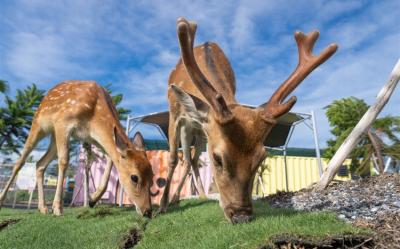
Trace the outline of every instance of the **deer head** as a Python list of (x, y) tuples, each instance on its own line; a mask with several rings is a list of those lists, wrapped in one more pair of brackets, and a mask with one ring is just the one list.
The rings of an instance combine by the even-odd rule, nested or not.
[(151, 217), (151, 196), (152, 194), (150, 188), (152, 184), (153, 173), (145, 151), (145, 147), (144, 140), (141, 133), (137, 132), (131, 141), (124, 135), (120, 135), (115, 128), (114, 131), (116, 147), (119, 154), (118, 159), (114, 161), (119, 172), (119, 176), (121, 183), (124, 187), (124, 190), (131, 201), (135, 203), (136, 211), (140, 214), (147, 217)]
[[(304, 79), (310, 73), (334, 54), (337, 49), (337, 45), (333, 44), (324, 49), (320, 55), (316, 56), (312, 55), (312, 50), (319, 34), (316, 30), (306, 35), (300, 32), (294, 33), (298, 48), (299, 62), (296, 69), (283, 84), (279, 87), (268, 101), (255, 109), (238, 104), (233, 95), (234, 91), (216, 90), (216, 84), (204, 75), (196, 61), (193, 46), (196, 28), (196, 24), (180, 17), (177, 22), (177, 29), (182, 61), (178, 62), (184, 64), (185, 73), (197, 90), (185, 91), (189, 88), (170, 81), (170, 91), (174, 93), (176, 101), (180, 103), (182, 115), (201, 126), (208, 140), (208, 152), (211, 160), (215, 181), (220, 193), (220, 204), (227, 219), (234, 223), (247, 222), (253, 218), (252, 203), (252, 190), (254, 177), (258, 167), (265, 158), (266, 152), (263, 143), (280, 116), (288, 112), (296, 102), (296, 97), (292, 97), (285, 101), (289, 95)], [(215, 43), (210, 45), (212, 52), (208, 54), (215, 57), (213, 68), (224, 68), (222, 62), (226, 64), (223, 53)], [(230, 77), (212, 77), (222, 79), (217, 84), (228, 85), (234, 85), (234, 82), (227, 82)], [(178, 81), (179, 75), (175, 72), (174, 80)], [(189, 93), (200, 92), (197, 96)], [(213, 73), (207, 72), (208, 76)], [(207, 66), (199, 65), (203, 68)]]

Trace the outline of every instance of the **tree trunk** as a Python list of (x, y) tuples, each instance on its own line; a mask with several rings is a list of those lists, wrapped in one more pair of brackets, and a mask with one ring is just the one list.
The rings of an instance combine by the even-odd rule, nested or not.
[(336, 174), (339, 168), (349, 154), (359, 142), (364, 134), (370, 127), (375, 120), (377, 116), (386, 104), (394, 90), (400, 78), (400, 60), (398, 60), (390, 76), (389, 80), (380, 91), (376, 98), (376, 102), (371, 106), (363, 116), (356, 126), (337, 151), (333, 157), (330, 161), (326, 170), (322, 176), (320, 182), (317, 183), (315, 187), (316, 190), (321, 190), (326, 188), (332, 180)]
[(113, 164), (113, 163), (110, 157), (108, 156), (106, 156), (107, 160), (107, 162), (101, 181), (96, 191), (92, 194), (90, 199), (89, 206), (92, 207), (99, 201), (105, 192), (107, 188), (111, 172)]
[(86, 159), (84, 171), (84, 199), (83, 206), (85, 207), (89, 207), (90, 197), (90, 185), (89, 181), (90, 175), (89, 177), (91, 165), (93, 161), (92, 158), (92, 150), (91, 152), (92, 147), (91, 144), (85, 143), (84, 142), (83, 147), (86, 153)]
[(379, 139), (375, 133), (372, 131), (370, 130), (367, 132), (368, 136), (368, 137), (373, 147), (375, 156), (376, 156), (377, 162), (379, 169), (379, 174), (383, 174), (384, 172), (384, 163), (381, 151), (382, 151), (381, 145)]
[(87, 161), (85, 166), (84, 179), (84, 201), (83, 206), (85, 207), (89, 207), (89, 201), (90, 196), (89, 185), (89, 180), (90, 166), (89, 161)]

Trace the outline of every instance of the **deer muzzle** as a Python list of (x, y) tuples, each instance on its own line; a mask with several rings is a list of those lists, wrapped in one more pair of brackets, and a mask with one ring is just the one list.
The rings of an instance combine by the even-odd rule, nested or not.
[(246, 223), (252, 221), (254, 218), (253, 211), (251, 206), (247, 207), (235, 207), (228, 205), (229, 206), (225, 207), (224, 212), (227, 219), (231, 221), (232, 224)]

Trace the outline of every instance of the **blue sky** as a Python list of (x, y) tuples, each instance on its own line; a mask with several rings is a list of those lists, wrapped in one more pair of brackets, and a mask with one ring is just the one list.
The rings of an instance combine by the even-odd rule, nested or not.
[[(242, 103), (258, 105), (266, 101), (277, 87), (293, 70), (297, 62), (297, 49), (293, 36), (295, 30), (308, 32), (314, 29), (320, 29), (320, 38), (316, 46), (316, 53), (332, 42), (339, 43), (339, 50), (331, 59), (311, 74), (294, 93), (299, 99), (293, 111), (308, 112), (315, 109), (319, 131), (319, 139), (323, 147), (330, 136), (328, 123), (325, 117), (323, 108), (335, 99), (351, 96), (362, 98), (371, 104), (379, 90), (386, 81), (400, 54), (400, 26), (399, 17), (400, 1), (319, 1), (315, 0), (293, 1), (118, 1), (45, 1), (41, 0), (15, 1), (0, 0), (0, 78), (9, 81), (13, 93), (16, 89), (35, 83), (44, 90), (64, 80), (71, 79), (95, 80), (101, 84), (112, 83), (115, 91), (125, 93), (123, 105), (132, 109), (134, 116), (167, 109), (166, 89), (169, 72), (174, 68), (179, 56), (179, 50), (176, 35), (176, 18), (183, 16), (198, 23), (198, 31), (195, 43), (199, 44), (208, 41), (218, 42), (232, 63), (237, 79), (237, 99)], [(298, 127), (290, 146), (313, 147), (311, 132), (304, 127)], [(399, 115), (400, 90), (397, 89), (382, 114)]]

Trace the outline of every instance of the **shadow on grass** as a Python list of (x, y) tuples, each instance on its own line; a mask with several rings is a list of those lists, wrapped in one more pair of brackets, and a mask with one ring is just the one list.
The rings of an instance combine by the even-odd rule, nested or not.
[(266, 202), (255, 201), (254, 203), (253, 201), (253, 209), (255, 217), (255, 219), (261, 219), (269, 217), (273, 217), (286, 216), (286, 217), (301, 214), (308, 213), (304, 211), (298, 211), (293, 209), (273, 208), (269, 206)]
[[(268, 203), (261, 201), (253, 201), (253, 209), (255, 217), (255, 220), (268, 218), (271, 217), (277, 217), (284, 216), (286, 217), (307, 213), (309, 212), (303, 211), (297, 211), (293, 209), (274, 208), (270, 207)], [(78, 213), (77, 218), (92, 218), (103, 217), (113, 215), (117, 215), (123, 213), (131, 213), (136, 214), (136, 210), (134, 206), (129, 206), (115, 209), (116, 206), (112, 205), (99, 205), (94, 208), (86, 209), (82, 210)], [(180, 213), (193, 208), (204, 206), (211, 204), (218, 205), (218, 201), (210, 199), (205, 199), (201, 200), (197, 199), (190, 199), (188, 200), (183, 200), (175, 204), (169, 206), (165, 214)], [(153, 205), (152, 208), (155, 215), (153, 218), (154, 219), (163, 214), (156, 213), (159, 207), (158, 205)], [(221, 213), (222, 216), (224, 211), (218, 207), (218, 209)]]
[[(255, 220), (260, 219), (264, 219), (269, 217), (290, 216), (306, 213), (308, 212), (303, 211), (297, 211), (293, 209), (272, 208), (266, 202), (254, 201), (253, 204), (253, 209), (255, 217)], [(195, 199), (197, 200), (188, 200), (180, 201), (179, 203), (171, 205), (168, 208), (166, 214), (171, 213), (183, 212), (187, 210), (192, 208), (204, 206), (209, 204), (213, 204), (218, 205), (218, 201), (210, 199), (201, 200)], [(157, 210), (159, 206), (154, 205), (152, 210)], [(220, 207), (219, 210), (223, 216), (223, 211)]]
[[(210, 199), (199, 200), (199, 199), (192, 200), (188, 199), (190, 200), (181, 200), (177, 203), (175, 204), (169, 205), (165, 214), (171, 213), (182, 212), (188, 209), (197, 207), (213, 203), (217, 204), (217, 201)], [(153, 210), (157, 211), (159, 207), (158, 205), (153, 205)]]

